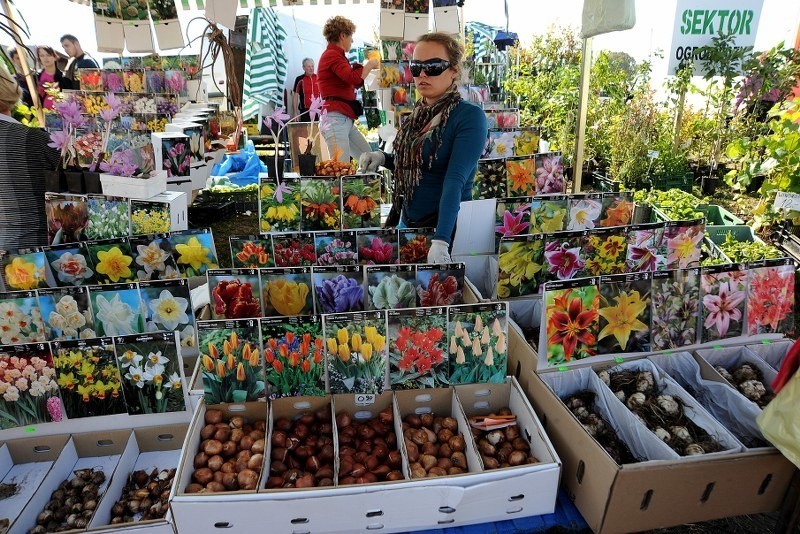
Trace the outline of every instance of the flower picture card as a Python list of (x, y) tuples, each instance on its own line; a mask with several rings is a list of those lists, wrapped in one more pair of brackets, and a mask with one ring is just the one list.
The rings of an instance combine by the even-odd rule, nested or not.
[(91, 266), (89, 251), (85, 243), (66, 244), (43, 247), (44, 255), (54, 277), (57, 286), (64, 287), (95, 284), (94, 271)]
[(747, 271), (742, 264), (702, 267), (701, 272), (701, 318), (702, 324), (700, 340), (702, 343), (739, 336), (746, 332), (744, 326), (746, 303), (746, 293)]
[(95, 274), (95, 281), (100, 284), (115, 284), (136, 281), (137, 277), (129, 238), (116, 238), (107, 240), (95, 241), (90, 241), (86, 243), (88, 249), (90, 262)]
[(393, 309), (388, 311), (389, 378), (392, 389), (418, 389), (440, 387), (448, 387), (450, 374), (447, 349), (447, 307), (433, 307), (413, 309)]
[(636, 272), (662, 270), (667, 266), (666, 250), (662, 246), (664, 227), (663, 223), (652, 223), (648, 224), (632, 225), (628, 227), (627, 240), (627, 257), (626, 261), (628, 272)]
[(272, 255), (272, 243), (270, 237), (265, 235), (235, 236), (231, 235), (229, 238), (232, 266), (235, 268), (251, 268), (274, 267), (274, 259)]
[(560, 232), (543, 235), (545, 248), (544, 255), (546, 267), (546, 280), (566, 280), (585, 276), (585, 268), (586, 260), (584, 254), (585, 244), (588, 239), (588, 232)]
[(356, 239), (359, 263), (363, 265), (382, 265), (398, 263), (398, 251), (397, 232), (392, 229), (386, 229), (384, 230), (361, 230), (357, 232)]
[(600, 285), (599, 320), (599, 332), (597, 338), (598, 354), (608, 354), (642, 352), (650, 352), (651, 338), (650, 334), (651, 312), (651, 276), (649, 272), (602, 277)]
[(398, 230), (399, 258), (399, 263), (404, 264), (418, 264), (427, 262), (427, 254), (430, 247), (433, 236), (435, 233), (435, 228), (430, 227), (428, 228), (407, 228)]
[(174, 232), (169, 233), (169, 241), (172, 247), (179, 271), (183, 277), (201, 276), (205, 274), (207, 269), (218, 269), (218, 258), (211, 230), (207, 228)]
[(634, 205), (632, 192), (611, 192), (603, 194), (603, 206), (599, 225), (603, 227), (624, 226), (629, 225), (632, 221)]
[(746, 302), (747, 330), (748, 335), (755, 335), (769, 333), (780, 333), (790, 336), (794, 335), (795, 272), (795, 268), (791, 259), (764, 260), (748, 264), (748, 289)]
[(341, 226), (341, 208), (340, 181), (338, 177), (318, 176), (306, 178), (301, 178), (300, 192), (302, 212), (301, 217), (301, 227), (303, 231), (332, 230), (339, 230)]
[(291, 396), (322, 396), (326, 395), (325, 379), (324, 340), (320, 316), (306, 316), (261, 318), (260, 324), (265, 364), (265, 370), (270, 399)]
[(89, 292), (96, 335), (101, 336), (113, 336), (137, 334), (145, 331), (145, 322), (142, 312), (142, 304), (138, 284), (133, 283), (99, 286), (89, 286)]
[(378, 228), (381, 226), (380, 215), (382, 192), (381, 176), (377, 174), (359, 175), (345, 176), (341, 177), (342, 229)]
[(568, 196), (568, 211), (567, 230), (572, 231), (588, 230), (599, 226), (602, 209), (602, 194), (577, 194)]
[(116, 360), (112, 338), (111, 337), (57, 341), (52, 342), (53, 361), (64, 411), (69, 419), (127, 413), (122, 387), (122, 381)]
[(83, 339), (96, 337), (88, 291), (88, 287), (63, 287), (65, 288), (42, 289), (38, 291), (38, 300), (46, 336), (48, 341)]
[(314, 237), (316, 256), (316, 264), (321, 266), (340, 265), (353, 265), (357, 263), (356, 233), (353, 231), (326, 231), (324, 232), (315, 232)]
[(351, 312), (364, 310), (365, 305), (363, 269), (360, 265), (346, 266), (314, 267), (312, 277), (315, 295), (314, 299), (317, 314)]
[(91, 194), (87, 196), (88, 222), (86, 229), (86, 237), (93, 240), (123, 237), (130, 234), (130, 206), (128, 198), (108, 196), (97, 194)]
[(139, 284), (145, 319), (145, 332), (166, 331), (173, 331), (178, 334), (181, 350), (180, 354), (184, 358), (196, 357), (198, 353), (196, 335), (195, 322), (188, 280), (182, 279), (140, 282)]
[(55, 285), (47, 267), (47, 258), (42, 248), (31, 248), (29, 249), (21, 249), (3, 256), (3, 273), (7, 290), (30, 290)]
[(36, 291), (17, 291), (0, 293), (0, 345), (12, 345), (46, 341), (46, 335)]
[(509, 237), (534, 233), (530, 231), (531, 205), (533, 197), (512, 197), (510, 198), (497, 198), (495, 214), (495, 240), (496, 248), (500, 246), (500, 240), (504, 237)]
[(542, 339), (539, 347), (546, 347), (546, 351), (540, 351), (546, 355), (546, 365), (555, 366), (597, 355), (597, 338), (599, 331), (599, 312), (600, 294), (598, 284), (599, 278), (593, 277), (572, 280), (549, 282), (544, 285), (544, 320), (545, 326), (542, 330)]
[(545, 154), (536, 154), (535, 159), (535, 169), (536, 191), (536, 195), (551, 194), (563, 194), (566, 190), (566, 181), (564, 177), (562, 157), (560, 153), (547, 153)]
[(532, 156), (539, 152), (539, 139), (540, 141), (539, 129), (534, 127), (518, 127), (519, 132), (514, 141), (514, 152), (515, 156)]
[(508, 304), (501, 302), (473, 304), (448, 307), (447, 351), (450, 363), (450, 384), (485, 383), (504, 383), (507, 374), (508, 348)]
[(69, 194), (53, 193), (45, 193), (45, 208), (48, 230), (48, 244), (57, 244), (83, 241), (87, 239), (86, 230), (88, 223), (88, 209), (86, 196)]
[(378, 394), (387, 389), (388, 349), (386, 341), (387, 327), (385, 311), (371, 311), (367, 312), (339, 313), (322, 316), (325, 339), (327, 374), (330, 394), (353, 393)]
[(705, 234), (705, 223), (703, 219), (685, 221), (666, 221), (662, 243), (662, 248), (666, 248), (666, 269), (683, 269), (700, 266), (701, 254), (701, 247)]
[(565, 229), (568, 218), (567, 196), (563, 195), (552, 195), (544, 197), (534, 197), (531, 202), (529, 233), (548, 233), (559, 232)]
[(652, 273), (652, 289), (651, 293), (652, 307), (651, 331), (652, 335), (652, 350), (663, 350), (674, 349), (698, 343), (698, 334), (700, 298), (700, 272), (698, 268), (681, 270), (657, 271)]
[(542, 234), (507, 237), (502, 238), (500, 242), (498, 261), (498, 277), (497, 296), (501, 299), (511, 298), (538, 294), (540, 285), (544, 277), (544, 242)]
[(171, 227), (170, 209), (168, 203), (133, 199), (130, 201), (131, 219), (131, 235), (145, 234), (165, 233), (170, 231)]
[(416, 287), (419, 307), (443, 306), (463, 303), (463, 293), (465, 274), (465, 263), (452, 263), (450, 264), (426, 264), (417, 266)]
[(311, 271), (311, 267), (294, 267), (290, 268), (281, 268), (263, 269), (259, 270), (262, 295), (264, 317), (277, 316), (285, 316), (310, 315), (314, 313), (313, 292), (311, 288), (313, 287)]
[(265, 377), (261, 359), (260, 329), (257, 318), (219, 321), (197, 321), (197, 327), (205, 402), (210, 405), (223, 403), (255, 401), (266, 396)]
[(314, 233), (310, 232), (298, 232), (289, 234), (272, 234), (273, 254), (276, 267), (289, 267), (308, 266), (315, 265), (316, 261), (316, 254), (314, 240)]
[(210, 294), (211, 311), (212, 319), (233, 319), (256, 318), (261, 317), (262, 312), (260, 282), (258, 269), (215, 269), (207, 271), (208, 286)]
[(497, 158), (495, 159), (479, 159), (476, 173), (474, 179), (472, 196), (473, 200), (506, 197), (507, 184), (506, 180), (507, 174), (505, 158)]
[[(484, 109), (487, 122), (487, 128), (519, 128), (519, 110), (514, 108), (510, 108), (508, 109)], [(538, 151), (538, 145), (537, 148), (534, 152)]]
[(32, 343), (23, 345), (7, 346), (0, 346), (0, 387), (4, 393), (0, 397), (0, 430), (25, 426), (40, 423), (62, 421), (63, 412), (49, 343)]
[(283, 178), (279, 189), (275, 178), (259, 177), (259, 219), (261, 232), (277, 232), (300, 231), (301, 227), (301, 211), (300, 182), (299, 178)]
[(134, 260), (131, 267), (136, 269), (136, 276), (139, 281), (176, 279), (181, 277), (174, 255), (174, 251), (169, 239), (169, 234), (163, 233), (161, 234), (149, 234), (132, 236), (129, 241)]
[(621, 227), (605, 227), (591, 229), (584, 243), (583, 256), (585, 262), (584, 271), (587, 276), (592, 276), (622, 274), (627, 272), (627, 231)]
[(367, 265), (365, 269), (366, 286), (367, 290), (366, 297), (366, 310), (380, 309), (414, 308), (416, 304), (416, 267), (412, 265), (389, 265), (371, 266)]
[(515, 156), (515, 139), (521, 132), (517, 129), (501, 129), (488, 129), (487, 143), (483, 153), (481, 159), (505, 158)]
[(505, 159), (506, 169), (507, 196), (511, 197), (524, 196), (531, 196), (536, 194), (535, 181), (535, 164), (533, 156), (516, 156)]

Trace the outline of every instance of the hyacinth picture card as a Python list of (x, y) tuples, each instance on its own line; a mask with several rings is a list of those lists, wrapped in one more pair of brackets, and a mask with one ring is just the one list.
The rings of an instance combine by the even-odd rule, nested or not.
[(366, 310), (381, 309), (413, 308), (416, 304), (416, 267), (412, 265), (387, 265), (371, 266), (367, 265), (365, 269), (366, 288)]
[(314, 313), (313, 293), (312, 289), (313, 285), (310, 267), (295, 267), (291, 268), (281, 268), (263, 269), (259, 270), (264, 316), (285, 316), (310, 315)]
[(501, 383), (505, 381), (507, 370), (507, 353), (508, 347), (507, 332), (508, 304), (499, 302), (490, 303), (472, 304), (448, 307), (448, 316), (447, 344), (450, 361), (450, 384), (483, 383)]
[(180, 277), (180, 273), (174, 257), (174, 251), (167, 234), (147, 234), (132, 236), (129, 241), (134, 260), (131, 268), (136, 269), (136, 275), (139, 281), (176, 279)]
[(188, 279), (182, 278), (174, 280), (152, 281), (139, 282), (139, 286), (145, 317), (145, 332), (166, 331), (177, 332), (181, 348), (181, 357), (186, 358), (198, 356), (195, 326), (195, 320), (191, 300)]
[(39, 303), (46, 336), (49, 341), (83, 339), (96, 337), (90, 303), (88, 288), (84, 287), (69, 287), (65, 288), (42, 289), (38, 291)]
[(748, 335), (755, 335), (769, 333), (780, 333), (790, 336), (794, 336), (795, 270), (794, 263), (788, 259), (765, 260), (748, 264), (748, 288), (746, 304), (747, 329)]
[(145, 326), (138, 284), (133, 283), (89, 287), (89, 293), (95, 327), (95, 331), (98, 336), (114, 336), (135, 334), (144, 332)]
[(449, 383), (449, 368), (447, 348), (447, 307), (434, 307), (428, 308), (388, 310), (388, 329), (390, 382), (392, 389), (418, 389), (440, 387), (446, 387)]
[(321, 314), (351, 312), (364, 310), (365, 302), (363, 280), (363, 268), (359, 265), (352, 266), (318, 267), (313, 269), (312, 277), (315, 295), (314, 299), (317, 313)]
[(40, 423), (61, 421), (63, 417), (63, 410), (49, 343), (32, 343), (12, 346), (0, 346), (0, 368), (5, 369), (0, 379), (0, 385), (5, 393), (0, 396), (0, 430), (25, 426)]
[(387, 366), (388, 359), (386, 311), (370, 311), (368, 312), (340, 313), (323, 316), (323, 323), (325, 339), (328, 385), (331, 394), (356, 393), (379, 394), (386, 388), (388, 379)]
[(321, 266), (352, 265), (358, 263), (357, 257), (356, 233), (353, 231), (328, 231), (326, 232), (315, 232), (314, 238), (316, 253), (316, 263)]
[(209, 287), (212, 319), (234, 319), (257, 318), (262, 316), (261, 294), (258, 269), (215, 269), (207, 271), (208, 287)]
[(599, 278), (593, 277), (572, 280), (549, 282), (544, 285), (544, 325), (541, 329), (541, 336), (539, 347), (546, 347), (546, 351), (540, 349), (540, 365), (545, 366), (556, 366), (597, 355), (597, 338), (599, 331), (599, 316), (598, 312), (600, 300)]
[(205, 402), (210, 405), (223, 403), (255, 401), (266, 396), (264, 370), (261, 360), (260, 331), (257, 318), (219, 321), (197, 321), (197, 327)]
[(465, 263), (453, 263), (451, 264), (426, 264), (417, 266), (416, 287), (419, 307), (442, 306), (459, 304), (463, 303), (463, 292), (465, 273)]
[(251, 268), (274, 267), (274, 259), (272, 253), (272, 243), (268, 236), (229, 236), (229, 241), (232, 265), (235, 268)]
[(631, 274), (602, 277), (600, 285), (599, 320), (599, 332), (597, 338), (597, 354), (608, 354), (638, 352), (646, 352), (650, 350), (651, 294), (651, 280), (650, 273)]
[(435, 233), (435, 228), (414, 228), (410, 229), (398, 229), (399, 241), (399, 263), (404, 264), (418, 264), (427, 262), (427, 253), (430, 247), (433, 236)]
[(38, 302), (36, 291), (17, 291), (0, 293), (0, 345), (12, 345), (46, 341), (46, 334), (40, 306)]
[(501, 239), (498, 260), (498, 275), (497, 296), (501, 299), (511, 298), (538, 294), (540, 285), (544, 278), (544, 242), (542, 234), (509, 237)]
[(701, 342), (714, 341), (742, 335), (744, 330), (747, 271), (742, 264), (705, 267), (701, 269), (701, 305), (702, 315)]
[(698, 267), (693, 269), (662, 271), (652, 272), (652, 316), (651, 329), (653, 350), (662, 350), (675, 349), (697, 343), (698, 335), (700, 295), (700, 271)]
[(95, 283), (95, 273), (93, 269), (88, 248), (85, 243), (73, 243), (43, 247), (45, 257), (56, 284), (61, 287), (67, 287), (83, 285), (89, 285)]
[(291, 396), (325, 396), (325, 375), (324, 342), (321, 317), (307, 316), (261, 318), (260, 324), (265, 364), (265, 369), (270, 399)]

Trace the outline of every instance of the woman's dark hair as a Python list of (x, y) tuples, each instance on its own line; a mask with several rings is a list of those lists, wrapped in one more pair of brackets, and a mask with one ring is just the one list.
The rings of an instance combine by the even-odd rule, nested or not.
[(58, 59), (58, 55), (57, 54), (53, 48), (49, 46), (44, 45), (42, 46), (38, 46), (37, 49), (37, 59), (40, 51), (44, 51), (49, 55), (57, 59)]

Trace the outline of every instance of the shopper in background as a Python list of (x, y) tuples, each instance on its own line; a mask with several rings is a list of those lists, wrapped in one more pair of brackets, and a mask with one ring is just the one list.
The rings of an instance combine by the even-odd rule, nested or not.
[(0, 250), (48, 245), (44, 200), (45, 187), (44, 178), (45, 172), (55, 170), (60, 162), (59, 152), (48, 146), (50, 136), (43, 130), (26, 127), (10, 116), (11, 110), (21, 98), (22, 92), (17, 82), (4, 68), (0, 66), (0, 230)]
[(87, 56), (83, 50), (78, 39), (74, 35), (66, 34), (61, 37), (60, 41), (63, 48), (67, 54), (71, 58), (66, 68), (65, 74), (67, 78), (73, 82), (73, 88), (79, 89), (79, 82), (75, 76), (76, 69), (87, 68), (99, 68), (98, 63), (92, 58)]
[(445, 263), (450, 261), (450, 252), (461, 201), (470, 200), (475, 172), (487, 138), (487, 125), (483, 109), (462, 99), (455, 83), (461, 72), (464, 49), (461, 43), (447, 33), (432, 33), (421, 36), (415, 47), (410, 67), (417, 91), (423, 96), (416, 103), (410, 116), (400, 127), (393, 145), (394, 155), (379, 151), (365, 153), (359, 161), (359, 167), (366, 171), (375, 171), (382, 164), (394, 171), (394, 204), (402, 206), (400, 227), (424, 227), (435, 226), (436, 230), (427, 258), (429, 263)]
[(57, 68), (56, 64), (58, 57), (54, 49), (48, 46), (39, 46), (37, 49), (37, 56), (42, 69), (38, 74), (38, 93), (44, 109), (54, 109), (54, 97), (47, 93), (48, 88), (52, 89), (56, 88), (60, 90), (72, 88), (72, 82)]
[(295, 79), (293, 91), (294, 91), (293, 103), (294, 107), (292, 115), (298, 117), (297, 121), (304, 122), (309, 122), (310, 118), (308, 114), (312, 99), (320, 96), (317, 74), (314, 73), (314, 60), (310, 58), (304, 58), (302, 64), (304, 73)]
[[(14, 77), (22, 91), (22, 96), (21, 101), (28, 106), (33, 106), (33, 101), (23, 71), (20, 57), (16, 48), (12, 48), (8, 53), (14, 65), (15, 71)], [(30, 65), (30, 71), (35, 85), (37, 83), (37, 79), (35, 73), (33, 73), (33, 65)]]
[(347, 162), (352, 157), (358, 160), (361, 154), (370, 150), (369, 144), (354, 124), (361, 113), (361, 104), (355, 97), (355, 89), (362, 86), (367, 75), (378, 66), (378, 61), (374, 59), (367, 61), (363, 66), (357, 63), (351, 65), (344, 54), (351, 49), (356, 25), (346, 17), (336, 16), (327, 20), (322, 32), (328, 42), (328, 46), (320, 57), (318, 68), (318, 82), (321, 95), (325, 100), (325, 108), (327, 112), (329, 127), (323, 134), (331, 154), (338, 153), (338, 160)]

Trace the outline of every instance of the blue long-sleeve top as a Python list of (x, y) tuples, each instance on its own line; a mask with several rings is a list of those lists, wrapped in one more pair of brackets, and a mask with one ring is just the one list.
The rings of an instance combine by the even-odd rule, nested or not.
[[(450, 243), (460, 207), (462, 201), (471, 200), (473, 183), (478, 161), (484, 149), (487, 137), (487, 125), (485, 115), (482, 109), (476, 105), (462, 100), (451, 112), (446, 124), (440, 134), (442, 140), (435, 160), (429, 169), (431, 139), (426, 140), (423, 146), (421, 179), (415, 188), (411, 200), (406, 199), (403, 209), (404, 220), (418, 221), (429, 217), (438, 212), (438, 221), (433, 239), (441, 240)], [(394, 154), (385, 154), (385, 166), (394, 171)]]

